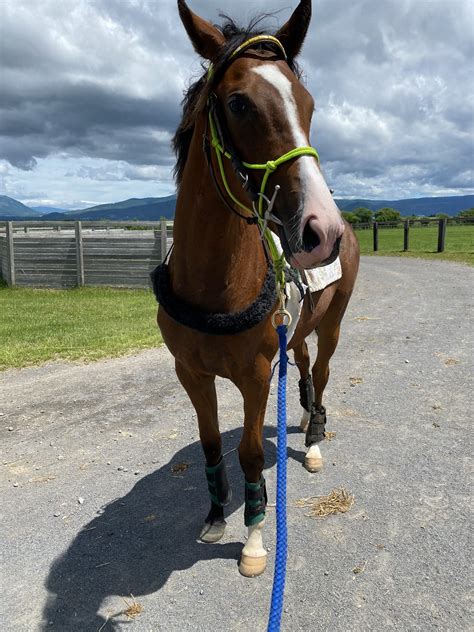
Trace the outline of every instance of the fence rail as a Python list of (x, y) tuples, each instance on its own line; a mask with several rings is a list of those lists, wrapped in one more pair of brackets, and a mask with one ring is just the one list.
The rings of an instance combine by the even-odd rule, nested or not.
[(6, 222), (0, 232), (0, 273), (10, 286), (25, 286), (59, 288), (89, 285), (95, 286), (150, 287), (149, 274), (162, 260), (172, 242), (172, 223), (164, 220), (160, 222), (142, 223), (126, 222), (107, 223), (87, 222), (52, 222), (48, 223), (34, 222)]
[[(46, 222), (36, 221), (0, 222), (0, 276), (10, 285), (59, 288), (89, 285), (99, 286), (150, 287), (149, 272), (162, 261), (172, 242), (173, 222), (162, 220), (158, 222), (114, 222), (72, 221)], [(352, 225), (357, 229), (373, 230), (373, 251), (379, 251), (379, 230), (403, 226), (403, 251), (409, 251), (410, 228), (418, 224), (425, 226), (436, 223), (438, 227), (438, 252), (443, 252), (445, 247), (446, 225), (455, 224), (474, 225), (474, 218), (430, 219), (417, 220), (409, 219), (399, 222), (376, 222)]]
[(452, 224), (467, 225), (474, 225), (474, 218), (466, 218), (462, 221), (456, 218), (457, 222), (451, 222), (446, 218), (441, 219), (433, 218), (435, 219), (412, 220), (407, 220), (392, 222), (379, 222), (375, 221), (368, 223), (356, 223), (351, 226), (357, 230), (373, 230), (373, 251), (376, 252), (379, 250), (379, 229), (390, 229), (403, 227), (403, 251), (406, 252), (409, 250), (409, 244), (410, 228), (419, 223), (420, 226), (427, 226), (434, 223), (438, 225), (438, 233), (437, 252), (444, 252), (445, 248), (446, 227), (448, 223)]
[[(434, 224), (438, 224), (442, 220), (439, 218), (429, 218), (403, 219), (399, 220), (393, 221), (378, 222), (378, 226), (381, 228), (397, 228), (402, 227), (408, 224), (409, 227), (426, 227)], [(474, 225), (474, 217), (451, 217), (449, 218), (445, 218), (447, 225)], [(353, 223), (351, 226), (357, 230), (367, 229), (368, 230), (373, 228), (374, 221), (362, 223)]]

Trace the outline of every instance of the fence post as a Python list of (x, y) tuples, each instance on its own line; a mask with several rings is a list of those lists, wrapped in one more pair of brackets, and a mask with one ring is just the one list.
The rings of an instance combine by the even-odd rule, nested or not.
[(6, 225), (7, 258), (8, 272), (8, 283), (11, 288), (16, 285), (15, 265), (14, 256), (14, 243), (13, 238), (14, 234), (13, 229), (13, 222), (9, 221)]
[(407, 252), (409, 249), (409, 220), (405, 220), (404, 223), (404, 252)]
[(82, 229), (82, 225), (80, 221), (75, 221), (75, 231), (76, 253), (77, 284), (78, 287), (84, 287), (84, 271), (83, 250)]
[(373, 248), (374, 252), (378, 251), (378, 222), (374, 221), (373, 226)]
[(447, 220), (445, 219), (441, 219), (439, 220), (438, 229), (438, 245), (437, 252), (443, 252), (445, 248), (445, 240), (446, 228)]
[(161, 248), (161, 262), (163, 262), (165, 258), (167, 251), (167, 221), (163, 218), (160, 223)]

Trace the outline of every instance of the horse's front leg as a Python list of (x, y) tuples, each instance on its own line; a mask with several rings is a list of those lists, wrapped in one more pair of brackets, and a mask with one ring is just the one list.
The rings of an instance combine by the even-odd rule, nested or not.
[(241, 376), (235, 382), (243, 396), (245, 417), (243, 434), (239, 447), (239, 457), (241, 466), (245, 476), (245, 524), (248, 528), (248, 538), (242, 552), (238, 570), (245, 576), (252, 577), (259, 575), (264, 572), (266, 566), (267, 552), (263, 546), (262, 533), (265, 520), (265, 512), (267, 500), (264, 477), (262, 473), (264, 464), (263, 437), (263, 425), (270, 384), (271, 364), (265, 358), (259, 358), (249, 373)]
[(215, 383), (215, 376), (197, 373), (180, 363), (176, 361), (176, 372), (179, 379), (186, 391), (196, 411), (198, 420), (200, 438), (206, 460), (206, 475), (211, 502), (211, 508), (201, 531), (200, 538), (203, 542), (213, 543), (221, 539), (224, 533), (226, 524), (223, 507), (231, 501), (231, 490), (228, 483), (224, 461), (222, 455), (222, 443), (218, 425), (217, 402)]

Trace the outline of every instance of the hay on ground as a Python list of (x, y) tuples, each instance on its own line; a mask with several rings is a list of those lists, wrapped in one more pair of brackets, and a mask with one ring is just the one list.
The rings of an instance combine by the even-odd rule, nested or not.
[(130, 619), (133, 619), (143, 612), (143, 606), (137, 602), (132, 594), (131, 595), (133, 601), (131, 604), (127, 602), (127, 600), (123, 598), (123, 601), (127, 604), (127, 608), (118, 614), (125, 615)]
[(340, 513), (344, 513), (350, 510), (354, 503), (354, 496), (341, 487), (333, 490), (328, 496), (316, 496), (300, 499), (296, 501), (295, 506), (306, 508), (310, 508), (310, 512), (304, 515), (309, 517), (322, 518), (326, 517), (332, 514)]

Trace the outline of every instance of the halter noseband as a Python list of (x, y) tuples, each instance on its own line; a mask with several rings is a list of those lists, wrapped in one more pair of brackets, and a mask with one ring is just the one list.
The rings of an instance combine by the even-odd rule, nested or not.
[[(305, 155), (312, 156), (319, 162), (319, 155), (313, 147), (307, 146), (294, 148), (274, 160), (270, 160), (265, 163), (248, 163), (240, 160), (233, 148), (217, 111), (218, 105), (216, 95), (212, 94), (208, 101), (208, 123), (210, 134), (210, 144), (206, 132), (204, 136), (204, 149), (215, 186), (221, 198), (231, 210), (249, 223), (258, 224), (262, 238), (268, 249), (274, 264), (277, 280), (282, 288), (284, 284), (284, 273), (285, 259), (283, 254), (280, 255), (275, 245), (272, 234), (267, 225), (269, 220), (282, 224), (272, 213), (273, 206), (280, 187), (276, 186), (270, 200), (265, 194), (266, 185), (270, 176), (278, 167), (286, 162)], [(269, 43), (275, 45), (285, 62), (287, 57), (284, 47), (276, 37), (269, 35), (258, 35), (247, 40), (239, 46), (229, 55), (225, 69), (242, 54), (245, 50), (258, 44)], [(235, 196), (230, 187), (225, 174), (223, 156), (231, 161), (244, 189), (246, 189), (253, 201), (251, 208), (244, 204)], [(219, 169), (219, 174), (226, 193), (232, 202), (250, 215), (242, 215), (226, 200), (215, 175), (210, 154), (213, 148)], [(259, 191), (252, 186), (247, 170), (259, 170), (264, 172)], [(211, 63), (208, 72), (208, 80), (214, 77), (214, 68)], [(264, 200), (267, 204), (267, 209), (263, 208)]]

